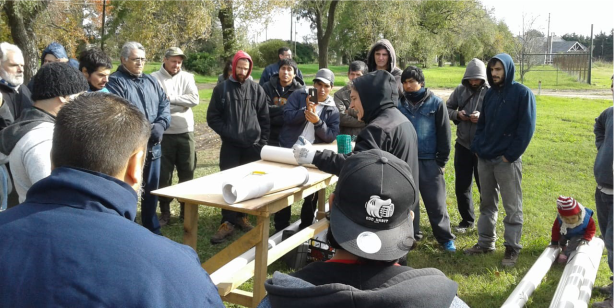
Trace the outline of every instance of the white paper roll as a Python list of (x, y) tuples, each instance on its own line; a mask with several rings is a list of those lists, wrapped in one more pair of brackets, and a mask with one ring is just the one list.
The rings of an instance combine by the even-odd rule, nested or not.
[(294, 165), (298, 165), (294, 156), (292, 148), (285, 148), (273, 146), (264, 146), (261, 151), (261, 160), (272, 161), (287, 164)]
[(222, 194), (224, 199), (228, 204), (232, 204), (266, 195), (266, 194), (283, 190), (298, 186), (302, 186), (309, 181), (309, 174), (306, 168), (302, 167), (294, 167), (296, 168), (281, 170), (277, 172), (262, 174), (249, 174), (242, 178), (225, 182), (222, 186)]

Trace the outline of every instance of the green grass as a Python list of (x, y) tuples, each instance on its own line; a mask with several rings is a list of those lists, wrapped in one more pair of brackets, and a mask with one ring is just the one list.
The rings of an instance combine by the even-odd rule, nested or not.
[[(592, 130), (595, 118), (607, 107), (613, 103), (608, 100), (573, 99), (537, 96), (537, 125), (535, 134), (529, 147), (523, 156), (523, 190), (524, 228), (521, 243), (524, 247), (515, 268), (503, 268), (500, 264), (503, 254), (503, 219), (506, 213), (501, 209), (497, 226), (497, 252), (482, 256), (465, 256), (461, 250), (472, 246), (477, 240), (477, 232), (474, 228), (466, 234), (457, 234), (457, 253), (451, 254), (442, 251), (433, 236), (424, 207), (421, 214), (421, 224), (425, 237), (414, 251), (410, 252), (408, 259), (409, 266), (416, 268), (436, 267), (459, 284), (458, 295), (472, 307), (500, 307), (505, 300), (527, 272), (550, 241), (550, 230), (556, 214), (556, 198), (560, 195), (571, 195), (588, 208), (595, 209), (594, 194), (595, 185), (592, 168), (596, 152)], [(228, 242), (213, 247), (209, 242), (209, 238), (217, 229), (221, 217), (219, 209), (202, 206), (199, 208), (198, 255), (203, 262), (243, 234), (239, 232)], [(551, 301), (564, 267), (555, 264), (529, 300), (526, 307), (545, 307)], [(454, 193), (453, 152), (445, 172), (447, 189), (447, 203), (452, 225), (460, 221)], [(198, 153), (198, 164), (195, 177), (199, 177), (219, 171), (216, 153), (204, 150)], [(164, 235), (177, 242), (182, 242), (183, 230), (181, 223), (162, 228)], [(595, 285), (600, 286), (609, 283), (610, 272), (603, 254)], [(198, 123), (203, 123), (207, 105), (206, 101), (194, 109)], [(278, 261), (269, 266), (269, 276), (276, 270), (284, 272), (290, 271), (282, 262)], [(293, 205), (292, 222), (300, 217), (300, 201)], [(240, 287), (244, 290), (253, 290), (251, 280)], [(211, 90), (201, 90), (201, 100), (206, 100)], [(603, 296), (593, 293), (593, 301), (605, 300)], [(179, 212), (178, 205), (175, 200), (172, 205), (173, 214)], [(479, 200), (477, 188), (474, 188), (474, 200)], [(238, 306), (227, 304), (230, 308)], [(454, 137), (455, 129), (453, 125), (452, 130)]]

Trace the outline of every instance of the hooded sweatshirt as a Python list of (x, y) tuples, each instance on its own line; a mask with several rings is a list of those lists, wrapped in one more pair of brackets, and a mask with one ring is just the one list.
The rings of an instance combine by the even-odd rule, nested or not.
[(268, 299), (272, 308), (283, 307), (303, 308), (312, 307), (324, 308), (329, 307), (397, 307), (401, 308), (420, 307), (449, 307), (456, 297), (457, 284), (448, 278), (440, 271), (434, 268), (420, 269), (414, 269), (403, 266), (387, 265), (347, 264), (335, 262), (314, 262), (290, 276), (285, 274), (275, 273), (272, 279), (265, 281), (265, 287), (268, 293)]
[[(468, 116), (475, 111), (481, 112), (483, 99), (486, 93), (490, 87), (487, 81), (486, 68), (484, 63), (478, 59), (472, 59), (467, 65), (465, 73), (461, 84), (457, 86), (448, 99), (446, 103), (450, 120), (454, 122), (457, 126), (456, 134), (457, 136), (456, 142), (467, 149), (470, 149), (477, 128), (477, 124), (470, 121), (461, 121), (458, 116), (458, 112), (463, 109)], [(485, 81), (482, 85), (475, 89), (469, 84), (469, 79), (479, 79)]]
[(55, 168), (50, 176), (36, 183), (29, 191), (25, 202), (0, 214), (0, 233), (7, 235), (0, 238), (0, 286), (0, 307), (224, 307), (216, 287), (201, 266), (198, 256), (193, 249), (153, 233), (134, 222), (137, 211), (137, 195), (133, 188), (122, 181), (100, 173), (74, 168)]
[(250, 68), (247, 75), (249, 77), (251, 73), (253, 65), (251, 57), (246, 53), (242, 51), (238, 51), (235, 55), (232, 62), (232, 76), (227, 80), (219, 84), (214, 88), (207, 113), (207, 123), (221, 138), (223, 142), (227, 142), (235, 146), (245, 148), (256, 145), (263, 146), (267, 144), (270, 132), (270, 123), (267, 96), (263, 89), (256, 83), (251, 80), (247, 79), (242, 83), (239, 82), (236, 75), (236, 68), (237, 64), (240, 59), (247, 59), (250, 63)]
[(595, 135), (595, 143), (598, 151), (594, 165), (594, 173), (595, 179), (601, 191), (610, 195), (612, 195), (613, 182), (613, 130), (613, 107), (609, 107), (601, 113), (599, 117), (595, 119), (594, 133)]
[(355, 153), (372, 149), (380, 149), (394, 155), (409, 164), (418, 191), (419, 170), (418, 165), (418, 144), (416, 132), (412, 124), (395, 106), (395, 102), (398, 102), (398, 95), (395, 78), (389, 72), (378, 70), (357, 78), (353, 82), (361, 100), (364, 113), (362, 120), (366, 123), (365, 128), (357, 135), (353, 152), (348, 154), (337, 154), (329, 150), (319, 151), (315, 153), (313, 164), (323, 171), (337, 175), (339, 174), (347, 157)]
[(281, 87), (279, 80), (279, 74), (275, 74), (271, 78), (263, 87), (264, 90), (267, 95), (268, 99), (269, 114), (271, 123), (271, 131), (269, 141), (269, 145), (279, 145), (279, 135), (284, 124), (283, 113), (284, 106), (292, 93), (305, 87), (303, 80), (296, 75), (289, 86)]
[(5, 128), (0, 134), (0, 164), (9, 163), (13, 179), (13, 184), (19, 196), (19, 203), (23, 202), (26, 198), (26, 194), (32, 185), (43, 178), (47, 177), (51, 172), (51, 165), (50, 156), (55, 120), (54, 116), (38, 108), (34, 107), (24, 111), (19, 121)]
[(536, 104), (535, 97), (529, 88), (514, 81), (515, 67), (512, 59), (508, 54), (502, 53), (494, 57), (503, 63), (505, 79), (502, 86), (498, 86), (493, 83), (491, 72), (487, 70), (488, 81), (491, 86), (484, 98), (482, 109), (474, 139), (472, 143), (471, 150), (483, 159), (493, 159), (503, 155), (510, 162), (516, 161), (524, 152), (528, 146), (535, 130), (536, 120)]
[[(386, 39), (379, 39), (376, 43), (372, 45), (368, 53), (367, 57), (367, 61), (368, 71), (371, 72), (377, 70), (377, 66), (375, 60), (375, 55), (376, 49), (380, 49), (380, 47), (384, 47), (388, 51), (389, 57), (389, 67), (387, 71), (392, 74), (395, 78), (398, 90), (397, 94), (398, 93), (403, 93), (403, 89), (401, 80), (402, 70), (395, 66), (397, 61), (396, 54), (394, 48), (390, 42)], [(394, 101), (395, 107), (397, 102)]]
[[(44, 63), (44, 59), (47, 54), (51, 54), (58, 59), (65, 58), (63, 59), (68, 59), (68, 64), (76, 69), (80, 71), (79, 68), (79, 62), (75, 59), (69, 58), (65, 49), (62, 45), (56, 42), (52, 42), (43, 50), (41, 58), (41, 67)], [(34, 78), (32, 78), (27, 86), (32, 93), (34, 86)]]

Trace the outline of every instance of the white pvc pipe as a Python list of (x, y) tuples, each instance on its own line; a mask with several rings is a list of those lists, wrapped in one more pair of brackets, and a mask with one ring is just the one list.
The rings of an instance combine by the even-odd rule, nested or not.
[(524, 307), (529, 298), (536, 288), (540, 283), (551, 267), (552, 264), (560, 252), (562, 250), (558, 247), (547, 247), (520, 282), (504, 303), (502, 307), (505, 308)]
[(586, 245), (580, 246), (576, 251), (572, 252), (562, 275), (549, 308), (562, 308), (571, 307), (578, 308), (587, 307), (600, 262), (604, 246), (604, 242), (599, 238), (595, 237)]
[(309, 178), (309, 173), (305, 167), (298, 166), (291, 169), (285, 169), (270, 173), (256, 171), (245, 176), (239, 179), (234, 179), (227, 181), (222, 184), (222, 194), (224, 199), (228, 204), (232, 204), (251, 199), (260, 197), (266, 194), (288, 189), (294, 187), (301, 186), (308, 182)]
[[(231, 261), (223, 266), (213, 273), (210, 274), (210, 277), (215, 285), (220, 282), (219, 280), (229, 276), (236, 272), (255, 259), (255, 246), (249, 250)], [(276, 233), (269, 237), (268, 244), (268, 250), (280, 243), (282, 240), (283, 231)], [(291, 224), (283, 230), (288, 230), (297, 231), (301, 221), (299, 218), (299, 220)]]

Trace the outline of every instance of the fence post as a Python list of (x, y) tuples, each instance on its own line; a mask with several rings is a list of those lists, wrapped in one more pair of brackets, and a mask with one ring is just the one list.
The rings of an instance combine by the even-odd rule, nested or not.
[(538, 95), (540, 95), (541, 91), (541, 86), (542, 82), (540, 79), (538, 82)]

